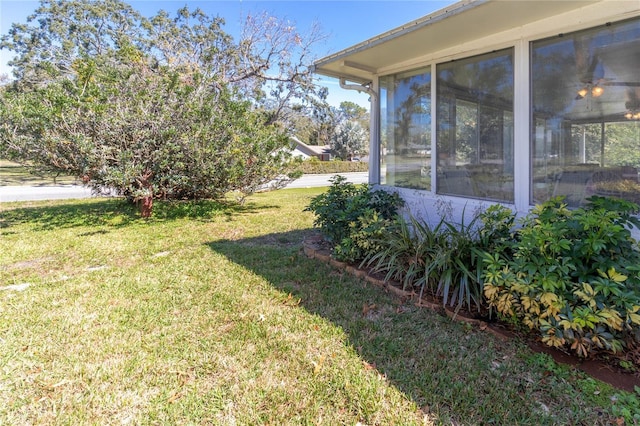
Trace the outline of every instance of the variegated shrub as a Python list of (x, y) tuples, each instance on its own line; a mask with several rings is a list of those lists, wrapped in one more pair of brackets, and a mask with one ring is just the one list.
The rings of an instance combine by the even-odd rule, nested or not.
[(490, 307), (503, 317), (541, 332), (543, 342), (550, 346), (569, 349), (584, 358), (596, 350), (620, 351), (634, 335), (633, 331), (640, 326), (640, 253), (637, 242), (631, 236), (630, 227), (638, 225), (638, 220), (632, 214), (638, 211), (638, 205), (616, 200), (592, 197), (588, 206), (570, 211), (561, 199), (554, 199), (536, 208), (524, 219), (511, 240), (501, 250), (483, 253), (484, 271), (484, 295)]

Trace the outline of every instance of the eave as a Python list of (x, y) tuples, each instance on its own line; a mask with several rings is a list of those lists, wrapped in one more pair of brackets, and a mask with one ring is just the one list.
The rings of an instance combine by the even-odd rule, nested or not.
[(596, 0), (579, 0), (547, 1), (534, 0), (512, 1), (480, 0), (462, 0), (448, 7), (413, 21), (319, 60), (314, 64), (315, 72), (324, 75), (364, 84), (370, 82), (373, 76), (388, 68), (408, 62), (419, 57), (427, 57), (441, 51), (502, 32), (507, 31), (600, 2)]

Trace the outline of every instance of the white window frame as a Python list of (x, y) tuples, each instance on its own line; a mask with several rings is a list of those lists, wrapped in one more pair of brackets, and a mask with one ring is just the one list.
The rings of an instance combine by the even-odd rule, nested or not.
[[(436, 127), (436, 114), (431, 114), (431, 146), (432, 150), (431, 165), (432, 176), (431, 183), (431, 191), (410, 189), (388, 186), (383, 187), (399, 193), (406, 200), (409, 211), (415, 209), (425, 211), (427, 218), (436, 218), (433, 200), (446, 202), (459, 212), (463, 210), (470, 214), (478, 207), (485, 207), (492, 204), (502, 204), (513, 209), (517, 214), (525, 214), (531, 209), (530, 196), (530, 124), (530, 50), (531, 42), (560, 34), (589, 29), (611, 22), (615, 22), (638, 17), (638, 8), (628, 4), (618, 3), (603, 11), (602, 4), (579, 8), (580, 19), (575, 19), (576, 11), (559, 15), (473, 41), (390, 67), (379, 69), (373, 77), (372, 86), (377, 92), (379, 77), (408, 71), (427, 66), (431, 67), (431, 92), (432, 112), (436, 110), (438, 103), (436, 81), (438, 63), (479, 55), (496, 50), (514, 48), (514, 203), (511, 204), (446, 195), (437, 195), (435, 174), (437, 158)], [(372, 99), (371, 113), (372, 131), (371, 152), (380, 153), (380, 110), (379, 99)], [(378, 158), (371, 163), (376, 165), (370, 173), (370, 184), (380, 184), (380, 159)]]

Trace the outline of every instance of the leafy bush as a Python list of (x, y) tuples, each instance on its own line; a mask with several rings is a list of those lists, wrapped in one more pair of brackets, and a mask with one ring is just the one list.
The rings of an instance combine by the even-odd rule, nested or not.
[(368, 162), (364, 161), (343, 161), (339, 160), (327, 161), (320, 161), (317, 157), (313, 157), (304, 161), (299, 165), (299, 169), (306, 174), (330, 174), (339, 173), (362, 172), (368, 171)]
[(542, 333), (542, 341), (548, 345), (560, 348), (566, 347), (583, 357), (598, 349), (618, 351), (624, 347), (626, 338), (630, 338), (632, 329), (640, 323), (640, 250), (631, 235), (630, 228), (639, 224), (633, 213), (638, 211), (639, 206), (626, 201), (592, 197), (588, 206), (570, 211), (561, 198), (556, 198), (536, 207), (524, 218), (511, 243), (504, 240), (503, 250), (486, 251), (482, 254), (484, 265), (484, 294), (490, 306), (502, 316)]
[[(482, 225), (478, 230), (479, 243), (477, 248), (490, 252), (494, 252), (498, 251), (506, 254), (510, 254), (509, 248), (511, 245), (514, 237), (515, 215), (512, 210), (501, 205), (494, 204), (478, 215)], [(476, 253), (481, 253), (477, 249)]]
[[(65, 174), (79, 178), (96, 193), (108, 190), (140, 204), (143, 216), (151, 216), (154, 199), (174, 200), (223, 199), (228, 193), (238, 191), (244, 197), (260, 189), (281, 187), (296, 177), (287, 128), (294, 97), (301, 102), (314, 101), (323, 89), (313, 84), (308, 54), (316, 43), (315, 30), (304, 37), (285, 21), (265, 16), (248, 19), (241, 38), (236, 41), (223, 31), (222, 19), (182, 7), (173, 18), (164, 11), (146, 19), (124, 0), (43, 2), (28, 20), (39, 25), (12, 24), (11, 33), (0, 36), (0, 48), (15, 52), (14, 72), (17, 79), (0, 87), (0, 148), (6, 156), (38, 171)], [(269, 95), (262, 89), (272, 83), (279, 88)]]
[(441, 244), (433, 248), (433, 254), (431, 262), (426, 270), (428, 283), (438, 284), (435, 290), (436, 296), (441, 297), (445, 306), (450, 297), (450, 306), (456, 306), (456, 311), (465, 306), (471, 311), (473, 303), (480, 311), (482, 299), (481, 278), (481, 270), (477, 257), (476, 250), (480, 243), (478, 236), (479, 230), (477, 223), (479, 216), (475, 216), (467, 223), (455, 224), (445, 220), (442, 235)]
[(335, 245), (334, 256), (340, 260), (353, 261), (361, 259), (369, 253), (380, 248), (372, 242), (376, 236), (381, 236), (384, 230), (392, 226), (398, 209), (403, 203), (398, 194), (379, 190), (371, 190), (370, 185), (355, 185), (348, 182), (344, 176), (337, 175), (330, 179), (331, 185), (328, 191), (313, 198), (305, 211), (312, 211), (315, 215), (314, 225), (318, 227), (326, 238)]
[(384, 238), (383, 249), (375, 253), (371, 253), (362, 263), (372, 267), (377, 272), (386, 272), (385, 280), (393, 280), (403, 283), (403, 289), (418, 287), (424, 289), (427, 276), (425, 272), (427, 265), (431, 258), (433, 248), (442, 245), (439, 241), (442, 222), (433, 228), (411, 216), (408, 221), (400, 217), (397, 220), (397, 227)]
[(341, 240), (334, 248), (334, 256), (338, 259), (345, 261), (352, 262), (363, 259), (373, 253), (376, 253), (383, 249), (386, 236), (393, 232), (393, 229), (397, 226), (395, 220), (386, 219), (377, 210), (369, 209), (364, 211), (358, 220), (349, 224), (350, 234)]
[(328, 191), (313, 198), (305, 211), (312, 211), (315, 215), (314, 226), (319, 227), (324, 236), (330, 241), (335, 243), (340, 241), (349, 234), (349, 223), (356, 221), (366, 208), (366, 201), (364, 195), (370, 188), (366, 185), (357, 186), (348, 182), (344, 176), (337, 175), (330, 179), (331, 185)]

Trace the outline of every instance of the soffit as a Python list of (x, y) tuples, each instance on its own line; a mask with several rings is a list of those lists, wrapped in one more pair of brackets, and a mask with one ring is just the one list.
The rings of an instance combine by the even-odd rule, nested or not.
[(454, 4), (447, 8), (426, 16), (319, 60), (315, 64), (315, 72), (329, 76), (364, 83), (369, 82), (374, 74), (379, 70), (479, 39), (586, 6), (596, 2), (592, 0), (576, 1), (572, 0), (558, 1), (523, 0), (519, 1), (465, 0)]

